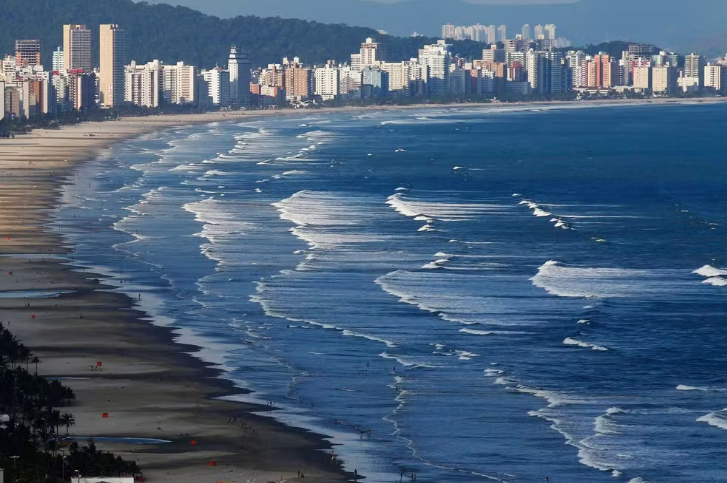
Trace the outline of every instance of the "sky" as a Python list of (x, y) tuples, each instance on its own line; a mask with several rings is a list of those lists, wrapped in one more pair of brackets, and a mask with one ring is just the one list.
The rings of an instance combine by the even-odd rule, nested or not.
[[(397, 35), (411, 35), (414, 31), (431, 36), (438, 36), (443, 23), (469, 25), (477, 23), (488, 24), (507, 24), (510, 33), (519, 33), (521, 25), (527, 22), (531, 25), (553, 23), (557, 24), (559, 36), (571, 39), (575, 44), (594, 43), (610, 40), (637, 40), (656, 43), (662, 47), (676, 49), (698, 40), (727, 32), (727, 0), (448, 0), (163, 0), (164, 3), (187, 6), (211, 14), (224, 17), (241, 15), (276, 16), (371, 27)], [(156, 4), (162, 0), (147, 0)]]

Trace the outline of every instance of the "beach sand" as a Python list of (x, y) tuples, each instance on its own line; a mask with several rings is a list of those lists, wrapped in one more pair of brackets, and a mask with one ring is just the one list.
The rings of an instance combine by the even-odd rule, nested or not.
[[(171, 441), (165, 444), (145, 445), (97, 442), (97, 447), (138, 462), (149, 482), (203, 483), (296, 480), (298, 470), (305, 472), (305, 481), (331, 482), (348, 480), (338, 464), (331, 463), (330, 444), (320, 436), (277, 423), (273, 419), (252, 414), (269, 408), (214, 399), (241, 391), (219, 377), (218, 371), (209, 368), (190, 354), (198, 349), (174, 343), (172, 330), (152, 325), (127, 296), (103, 290), (103, 278), (93, 273), (72, 270), (63, 254), (71, 250), (63, 246), (61, 236), (46, 225), (59, 198), (61, 183), (77, 164), (94, 156), (98, 151), (120, 140), (156, 130), (185, 124), (222, 121), (251, 115), (243, 113), (215, 113), (184, 116), (159, 116), (68, 126), (58, 130), (36, 130), (29, 134), (0, 140), (0, 320), (39, 356), (38, 374), (60, 378), (78, 395), (71, 408), (60, 408), (73, 414), (76, 421), (69, 434), (77, 436), (152, 438)], [(56, 297), (39, 298), (21, 291), (64, 292)]]

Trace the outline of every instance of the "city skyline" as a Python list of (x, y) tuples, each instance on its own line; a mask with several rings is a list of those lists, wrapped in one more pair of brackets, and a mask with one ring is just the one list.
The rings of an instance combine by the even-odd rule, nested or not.
[[(197, 9), (205, 13), (227, 17), (239, 15), (276, 16), (369, 27), (384, 30), (394, 35), (406, 36), (416, 31), (423, 35), (437, 36), (442, 23), (467, 24), (506, 24), (511, 30), (527, 23), (533, 26), (546, 20), (561, 26), (575, 44), (597, 43), (610, 40), (641, 40), (655, 43), (670, 49), (683, 49), (695, 41), (727, 31), (720, 19), (727, 17), (727, 3), (720, 0), (695, 0), (690, 6), (705, 14), (697, 16), (662, 15), (659, 22), (644, 21), (657, 13), (678, 12), (686, 7), (678, 0), (614, 0), (607, 2), (592, 0), (549, 0), (509, 2), (498, 0), (456, 0), (447, 3), (446, 17), (442, 18), (441, 5), (435, 0), (344, 0), (302, 0), (295, 2), (284, 0), (270, 0), (266, 2), (257, 2), (250, 0), (174, 0), (170, 3)], [(150, 3), (169, 3), (161, 0), (154, 0)]]
[[(126, 104), (154, 108), (172, 104), (191, 105), (201, 110), (224, 108), (302, 107), (327, 101), (350, 102), (390, 99), (400, 102), (408, 98), (464, 98), (468, 97), (526, 99), (535, 96), (579, 99), (583, 96), (631, 95), (668, 97), (678, 95), (725, 94), (727, 61), (722, 58), (718, 64), (707, 63), (702, 55), (694, 53), (682, 57), (649, 44), (633, 43), (618, 55), (601, 52), (595, 54), (558, 48), (557, 25), (551, 24), (523, 25), (517, 34), (509, 36), (505, 25), (460, 27), (448, 24), (442, 26), (442, 39), (433, 44), (422, 45), (416, 58), (404, 59), (389, 55), (386, 43), (367, 37), (349, 59), (308, 65), (298, 57), (263, 66), (252, 66), (245, 48), (230, 46), (227, 65), (204, 69), (180, 61), (168, 65), (158, 60), (128, 59), (126, 29), (118, 24), (100, 24), (98, 68), (82, 68), (89, 64), (93, 41), (85, 24), (63, 24), (63, 45), (53, 50), (53, 71), (48, 71), (40, 64), (42, 44), (38, 39), (19, 39), (15, 41), (16, 52), (5, 56), (0, 74), (2, 116), (25, 117), (56, 113), (71, 109), (116, 108)], [(475, 36), (481, 33), (498, 36), (497, 43), (483, 44), (481, 58), (462, 58), (453, 52), (447, 38), (453, 36)]]

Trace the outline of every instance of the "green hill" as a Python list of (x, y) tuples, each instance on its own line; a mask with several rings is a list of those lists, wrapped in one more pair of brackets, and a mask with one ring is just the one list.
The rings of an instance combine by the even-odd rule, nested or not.
[[(305, 63), (322, 63), (330, 59), (341, 61), (347, 60), (350, 54), (357, 51), (361, 42), (370, 36), (386, 43), (392, 60), (401, 60), (416, 56), (418, 48), (437, 39), (427, 38), (402, 38), (380, 35), (373, 29), (278, 18), (261, 18), (253, 16), (243, 16), (227, 19), (210, 16), (188, 8), (159, 4), (135, 3), (130, 0), (1, 0), (0, 5), (0, 53), (14, 53), (14, 40), (40, 38), (43, 43), (43, 64), (49, 67), (53, 50), (62, 43), (62, 24), (87, 24), (94, 33), (94, 60), (98, 63), (98, 24), (118, 23), (127, 31), (127, 60), (146, 62), (155, 59), (170, 63), (180, 60), (202, 67), (225, 65), (230, 45), (237, 45), (248, 52), (254, 65), (264, 65), (280, 61), (284, 57), (299, 56)], [(456, 42), (453, 51), (467, 57), (480, 58), (483, 44), (473, 42)]]

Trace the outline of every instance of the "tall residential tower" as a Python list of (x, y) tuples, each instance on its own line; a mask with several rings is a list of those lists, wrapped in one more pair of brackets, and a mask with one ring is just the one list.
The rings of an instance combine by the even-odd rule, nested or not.
[(100, 102), (107, 107), (112, 107), (117, 106), (124, 102), (125, 88), (125, 31), (115, 24), (102, 24), (100, 27), (100, 43), (99, 86)]
[(65, 70), (82, 70), (89, 73), (93, 70), (91, 48), (91, 31), (84, 25), (63, 25), (63, 66)]
[(228, 67), (230, 82), (230, 101), (232, 106), (247, 107), (250, 103), (251, 64), (247, 55), (243, 50), (233, 46), (230, 53)]

